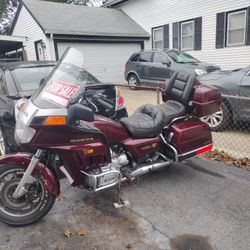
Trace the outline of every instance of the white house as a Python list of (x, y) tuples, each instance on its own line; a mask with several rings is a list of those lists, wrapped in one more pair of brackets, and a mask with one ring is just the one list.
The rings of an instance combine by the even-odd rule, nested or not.
[(104, 7), (109, 7), (115, 9), (120, 9), (151, 34), (151, 39), (145, 42), (145, 48), (149, 49), (154, 48), (174, 48), (186, 50), (195, 57), (201, 60), (220, 65), (224, 69), (231, 69), (250, 65), (250, 0), (205, 0), (184, 0), (180, 1), (174, 0), (108, 0)]
[(28, 37), (25, 49), (28, 60), (58, 60), (68, 46), (77, 48), (83, 52), (85, 60), (85, 68), (100, 80), (107, 82), (125, 82), (123, 74), (125, 63), (133, 52), (143, 49), (145, 40), (149, 39), (150, 35), (134, 21), (123, 12), (115, 9), (86, 7), (52, 2), (33, 0), (23, 0), (19, 7), (18, 12), (14, 21), (11, 34), (14, 36), (23, 36)]

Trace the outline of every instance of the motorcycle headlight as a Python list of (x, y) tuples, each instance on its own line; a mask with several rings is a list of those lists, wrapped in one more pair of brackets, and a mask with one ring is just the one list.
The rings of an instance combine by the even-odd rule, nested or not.
[(207, 71), (203, 69), (195, 69), (195, 73), (199, 76), (206, 74), (207, 74)]
[(16, 122), (15, 133), (15, 139), (18, 144), (29, 143), (35, 134), (36, 132), (36, 130), (32, 128), (27, 126), (20, 120), (17, 124)]
[(17, 120), (17, 116), (19, 112), (24, 106), (27, 102), (27, 99), (26, 98), (22, 98), (20, 99), (16, 102), (15, 106), (14, 110), (15, 108), (15, 120)]

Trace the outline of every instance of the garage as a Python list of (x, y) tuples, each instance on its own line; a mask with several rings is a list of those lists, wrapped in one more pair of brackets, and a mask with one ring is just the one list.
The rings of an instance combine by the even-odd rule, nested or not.
[(24, 55), (23, 50), (26, 44), (27, 38), (25, 37), (16, 37), (4, 35), (0, 35), (0, 61), (5, 61), (20, 60), (24, 59)]
[(73, 47), (79, 50), (83, 53), (84, 57), (84, 68), (100, 80), (104, 82), (123, 83), (125, 82), (124, 75), (124, 70), (125, 64), (133, 52), (141, 50), (141, 43), (79, 43), (65, 42), (63, 43), (57, 43), (58, 52), (59, 58), (63, 54), (67, 47)]
[(144, 43), (150, 39), (150, 34), (121, 10), (106, 8), (98, 8), (82, 6), (80, 7), (76, 5), (45, 1), (23, 0), (19, 6), (19, 9), (12, 26), (12, 35), (27, 36), (28, 40), (26, 48), (27, 56), (28, 60), (58, 60), (61, 56), (67, 47), (73, 47), (82, 51), (85, 61), (85, 68), (100, 80), (104, 82), (121, 83), (125, 83), (124, 74), (125, 63), (133, 53), (144, 49)]

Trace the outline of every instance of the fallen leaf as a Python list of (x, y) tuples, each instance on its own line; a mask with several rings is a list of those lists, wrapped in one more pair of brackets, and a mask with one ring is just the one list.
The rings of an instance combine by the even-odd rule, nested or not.
[(73, 236), (73, 232), (69, 230), (65, 230), (64, 232), (64, 236), (68, 238)]
[(77, 230), (77, 235), (80, 236), (85, 236), (86, 235), (86, 231), (85, 231), (81, 229), (79, 230)]
[(132, 245), (130, 243), (126, 245), (127, 250), (128, 249), (131, 249), (132, 247)]

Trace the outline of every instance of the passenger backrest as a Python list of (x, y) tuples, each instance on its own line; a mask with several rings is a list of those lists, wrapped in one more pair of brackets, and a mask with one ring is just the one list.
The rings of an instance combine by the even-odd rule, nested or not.
[(175, 72), (172, 76), (167, 82), (166, 80), (165, 96), (167, 99), (171, 99), (180, 102), (186, 105), (189, 101), (193, 92), (193, 90), (195, 82), (195, 74), (193, 73), (188, 73), (184, 71), (178, 71), (180, 72)]

